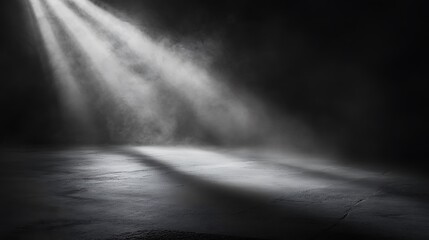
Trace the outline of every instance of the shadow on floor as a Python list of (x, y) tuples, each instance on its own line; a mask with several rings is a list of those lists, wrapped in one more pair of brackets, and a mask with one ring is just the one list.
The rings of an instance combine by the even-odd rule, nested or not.
[(420, 183), (415, 182), (409, 183), (405, 182), (397, 183), (399, 182), (392, 183), (392, 181), (387, 178), (380, 178), (380, 176), (386, 174), (386, 172), (377, 176), (377, 178), (373, 178), (363, 177), (361, 178), (345, 176), (344, 174), (338, 174), (334, 172), (328, 172), (321, 170), (312, 169), (308, 167), (291, 164), (285, 162), (269, 161), (259, 161), (260, 157), (258, 158), (249, 158), (254, 162), (261, 164), (267, 164), (288, 170), (292, 170), (300, 172), (303, 176), (307, 176), (311, 178), (315, 178), (332, 181), (337, 181), (353, 185), (376, 190), (380, 195), (385, 194), (392, 195), (410, 200), (419, 202), (421, 204), (427, 205), (429, 202), (429, 195), (426, 189), (428, 184), (428, 179), (421, 179)]
[[(309, 213), (298, 206), (281, 207), (270, 204), (264, 196), (257, 192), (236, 187), (224, 185), (200, 178), (176, 169), (176, 168), (162, 161), (158, 160), (139, 151), (134, 149), (122, 149), (114, 152), (135, 160), (145, 165), (165, 173), (164, 176), (174, 182), (178, 182), (186, 185), (203, 197), (224, 211), (228, 212), (232, 212), (237, 209), (251, 209), (252, 215), (242, 214), (228, 215), (240, 224), (243, 229), (249, 228), (258, 229), (260, 236), (277, 236), (272, 239), (285, 239), (285, 237), (292, 239), (334, 239), (395, 239), (391, 237), (386, 238), (369, 231), (360, 229), (358, 230), (347, 224), (342, 222), (342, 218), (336, 220), (324, 218), (320, 213), (315, 212)], [(341, 222), (341, 232), (332, 231), (331, 230)], [(323, 174), (320, 176), (329, 177)], [(172, 239), (182, 239), (180, 238), (169, 238)], [(259, 222), (259, 226), (254, 225)], [(292, 223), (290, 228), (288, 223)]]

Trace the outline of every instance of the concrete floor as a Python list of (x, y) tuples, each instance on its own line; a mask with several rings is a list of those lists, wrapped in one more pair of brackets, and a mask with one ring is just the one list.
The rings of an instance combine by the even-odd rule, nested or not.
[(2, 150), (0, 157), (1, 213), (0, 239), (241, 239), (250, 237), (262, 239), (429, 239), (429, 194), (427, 181), (402, 174), (397, 174), (382, 168), (360, 168), (338, 163), (332, 160), (294, 154), (244, 150), (226, 150), (183, 147), (117, 147), (113, 148), (86, 148), (55, 150)]

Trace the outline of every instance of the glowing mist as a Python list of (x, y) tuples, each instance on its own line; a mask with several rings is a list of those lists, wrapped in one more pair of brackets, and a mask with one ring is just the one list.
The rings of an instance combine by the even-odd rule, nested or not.
[[(279, 133), (280, 125), (269, 118), (274, 118), (259, 101), (245, 93), (232, 89), (224, 83), (213, 78), (210, 71), (193, 62), (192, 54), (184, 54), (165, 44), (155, 41), (143, 31), (124, 21), (88, 0), (30, 0), (37, 17), (41, 32), (57, 78), (61, 80), (60, 90), (65, 91), (64, 98), (70, 115), (85, 119), (94, 114), (89, 113), (84, 101), (87, 96), (80, 89), (84, 87), (87, 92), (107, 101), (89, 103), (92, 109), (98, 109), (102, 114), (95, 115), (104, 121), (111, 141), (129, 143), (154, 143), (159, 144), (191, 142), (196, 143), (211, 142), (225, 144), (238, 144), (254, 140), (261, 142)], [(63, 44), (55, 35), (55, 26), (65, 32), (73, 46), (67, 50), (75, 52), (83, 58), (79, 60), (88, 66), (84, 68), (70, 68), (71, 56), (64, 53)], [(75, 77), (83, 75), (88, 77), (79, 81)], [(92, 85), (82, 85), (82, 81), (92, 82)], [(87, 128), (91, 128), (90, 124), (82, 120)]]

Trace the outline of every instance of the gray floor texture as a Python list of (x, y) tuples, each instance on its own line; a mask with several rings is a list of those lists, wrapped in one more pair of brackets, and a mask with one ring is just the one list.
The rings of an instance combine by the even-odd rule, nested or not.
[(360, 167), (332, 159), (312, 156), (272, 151), (237, 149), (219, 149), (188, 147), (160, 147), (154, 146), (138, 147), (125, 146), (121, 147), (106, 147), (55, 149), (35, 149), (29, 150), (3, 149), (0, 156), (1, 214), (0, 239), (185, 239), (227, 239), (412, 239), (429, 239), (429, 194), (427, 180), (415, 176), (397, 173), (382, 167)]

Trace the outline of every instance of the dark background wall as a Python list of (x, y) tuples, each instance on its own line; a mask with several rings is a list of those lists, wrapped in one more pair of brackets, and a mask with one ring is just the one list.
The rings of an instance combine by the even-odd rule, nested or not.
[[(426, 28), (427, 3), (423, 1), (284, 1), (280, 4), (274, 1), (214, 0), (203, 1), (193, 0), (180, 1), (166, 0), (105, 0), (100, 2), (129, 14), (133, 20), (147, 26), (154, 37), (165, 35), (177, 42), (186, 41), (206, 41), (211, 38), (221, 43), (212, 66), (223, 73), (234, 86), (243, 87), (253, 92), (268, 103), (308, 124), (321, 141), (342, 153), (355, 157), (372, 157), (415, 166), (424, 165), (427, 152), (426, 82), (428, 78), (426, 38), (424, 36)], [(66, 143), (68, 138), (64, 136), (58, 114), (58, 97), (50, 79), (46, 76), (28, 18), (22, 1), (1, 1), (1, 14), (0, 65), (2, 70), (0, 86), (0, 143), (8, 145), (22, 145)]]
[(1, 81), (0, 86), (0, 142), (7, 145), (26, 144), (47, 144), (53, 142), (58, 130), (56, 113), (58, 109), (57, 102), (57, 97), (52, 85), (53, 85), (44, 72), (43, 66), (37, 49), (38, 45), (33, 34), (32, 24), (29, 20), (23, 1), (2, 1), (0, 4), (0, 21), (1, 27), (0, 50)]

